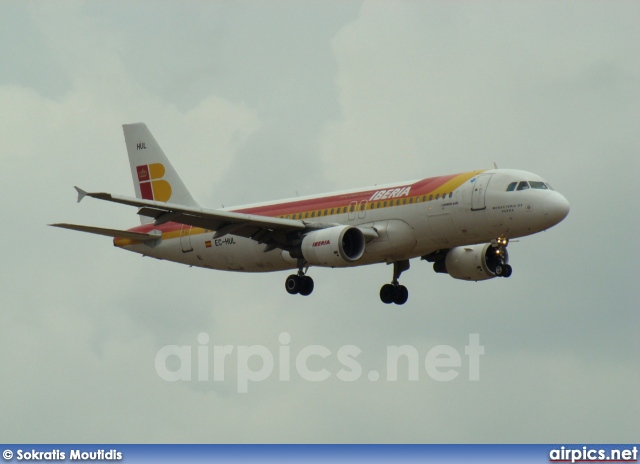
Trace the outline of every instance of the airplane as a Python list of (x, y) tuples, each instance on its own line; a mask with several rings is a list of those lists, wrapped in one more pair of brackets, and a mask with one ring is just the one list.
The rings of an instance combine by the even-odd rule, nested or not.
[(393, 264), (393, 280), (380, 288), (380, 298), (383, 303), (402, 305), (408, 300), (408, 289), (399, 282), (401, 274), (410, 268), (410, 260), (416, 258), (432, 263), (434, 271), (462, 280), (479, 281), (500, 277), (509, 277), (512, 273), (507, 247), (510, 240), (547, 230), (562, 221), (570, 213), (569, 201), (538, 175), (520, 170), (494, 168), (362, 188), (219, 209), (204, 208), (196, 202), (145, 124), (123, 124), (123, 129), (135, 191), (135, 198), (104, 193), (91, 193), (76, 187), (79, 202), (86, 197), (137, 207), (141, 225), (127, 230), (119, 230), (65, 223), (49, 224), (57, 227), (112, 237), (116, 247), (158, 259), (211, 269), (244, 272), (267, 272), (298, 269), (285, 279), (285, 289), (290, 294), (311, 295), (315, 283), (307, 273), (311, 267), (345, 268), (378, 263)]

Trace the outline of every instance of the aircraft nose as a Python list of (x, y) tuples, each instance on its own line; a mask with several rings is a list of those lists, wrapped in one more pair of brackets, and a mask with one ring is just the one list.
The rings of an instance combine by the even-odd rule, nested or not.
[(557, 192), (554, 192), (545, 198), (543, 204), (543, 209), (545, 217), (546, 218), (555, 225), (563, 220), (568, 214), (570, 210), (570, 205), (565, 197)]

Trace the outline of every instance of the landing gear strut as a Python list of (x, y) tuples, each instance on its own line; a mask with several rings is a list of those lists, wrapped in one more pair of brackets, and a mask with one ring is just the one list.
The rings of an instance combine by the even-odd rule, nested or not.
[(314, 288), (314, 283), (312, 278), (305, 275), (309, 267), (305, 265), (305, 261), (299, 258), (298, 263), (299, 270), (297, 274), (293, 274), (288, 276), (285, 282), (285, 288), (289, 294), (299, 294), (305, 296), (307, 296), (311, 294)]
[(393, 278), (392, 283), (383, 285), (380, 291), (380, 298), (383, 303), (388, 304), (394, 303), (398, 305), (402, 305), (406, 303), (408, 299), (408, 291), (406, 287), (399, 284), (399, 278), (402, 273), (410, 268), (409, 260), (401, 260), (393, 263), (394, 267)]
[(492, 246), (496, 249), (496, 257), (497, 261), (495, 265), (494, 270), (495, 274), (499, 277), (503, 277), (507, 278), (511, 276), (513, 271), (511, 266), (507, 262), (507, 257), (506, 248), (509, 242), (508, 238), (502, 237), (491, 241)]

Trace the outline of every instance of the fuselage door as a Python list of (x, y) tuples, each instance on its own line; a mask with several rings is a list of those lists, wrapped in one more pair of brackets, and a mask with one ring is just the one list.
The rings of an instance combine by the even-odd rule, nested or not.
[(357, 212), (358, 204), (356, 201), (352, 201), (349, 205), (348, 214), (348, 220), (350, 221), (355, 220)]
[(364, 219), (366, 215), (366, 210), (368, 201), (367, 200), (363, 200), (359, 203), (358, 212), (358, 218), (360, 219)]
[(491, 178), (492, 174), (481, 174), (476, 177), (474, 184), (473, 182), (472, 199), (472, 203), (471, 210), (473, 211), (482, 210), (486, 209), (485, 198), (487, 187)]
[(193, 251), (190, 237), (192, 226), (183, 224), (180, 233), (180, 240), (182, 251), (184, 253)]

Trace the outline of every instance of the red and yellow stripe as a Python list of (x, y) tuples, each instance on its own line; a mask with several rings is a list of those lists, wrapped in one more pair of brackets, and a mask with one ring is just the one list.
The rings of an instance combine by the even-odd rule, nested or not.
[[(360, 211), (379, 209), (431, 201), (448, 195), (471, 179), (485, 170), (479, 170), (464, 173), (423, 179), (413, 183), (399, 184), (393, 187), (369, 189), (350, 193), (331, 195), (314, 199), (296, 200), (254, 207), (242, 208), (230, 211), (272, 217), (302, 220)], [(133, 232), (148, 233), (152, 230), (161, 230), (163, 240), (179, 238), (181, 234), (182, 224), (170, 222), (157, 226), (152, 224), (142, 225), (129, 230)], [(370, 200), (377, 191), (410, 187), (409, 193), (399, 198), (393, 198)], [(121, 247), (141, 243), (135, 240), (116, 238), (113, 245)], [(207, 229), (192, 227), (189, 235), (197, 235), (207, 232)]]

